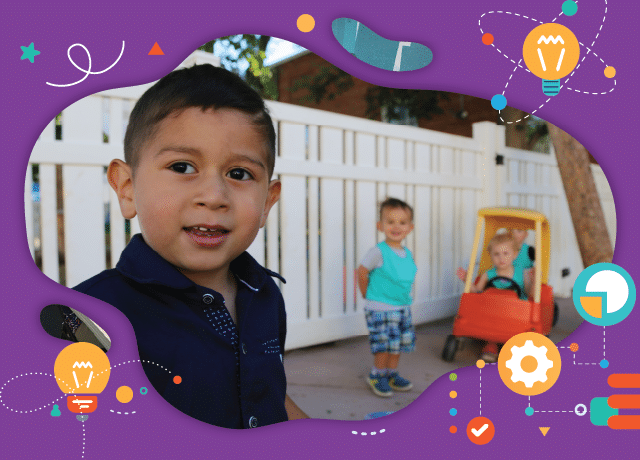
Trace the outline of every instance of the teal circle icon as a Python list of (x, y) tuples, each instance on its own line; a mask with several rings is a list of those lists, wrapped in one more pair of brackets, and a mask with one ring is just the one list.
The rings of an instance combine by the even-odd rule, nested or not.
[(569, 16), (573, 16), (577, 13), (578, 7), (576, 2), (571, 0), (566, 0), (562, 5), (562, 11), (565, 15)]
[(528, 416), (532, 416), (534, 413), (534, 409), (531, 407), (527, 407), (525, 410), (525, 414)]
[(575, 308), (582, 317), (591, 324), (602, 326), (608, 326), (616, 324), (624, 320), (630, 313), (634, 306), (636, 298), (636, 292), (635, 285), (630, 275), (620, 266), (610, 263), (598, 263), (588, 267), (581, 272), (574, 283), (573, 292), (573, 300)]

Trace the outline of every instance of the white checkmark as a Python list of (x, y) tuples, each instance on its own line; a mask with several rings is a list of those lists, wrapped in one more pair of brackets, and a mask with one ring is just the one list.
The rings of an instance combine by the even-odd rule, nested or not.
[(476, 437), (479, 437), (483, 433), (489, 428), (489, 424), (485, 424), (478, 430), (472, 428), (471, 431)]

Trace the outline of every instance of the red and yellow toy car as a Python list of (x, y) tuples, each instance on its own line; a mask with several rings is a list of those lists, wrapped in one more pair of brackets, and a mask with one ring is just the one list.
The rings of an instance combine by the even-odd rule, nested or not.
[[(464, 292), (461, 297), (458, 313), (455, 317), (452, 334), (448, 336), (442, 353), (442, 359), (449, 362), (453, 360), (463, 337), (468, 337), (490, 342), (505, 343), (513, 336), (523, 332), (537, 332), (547, 336), (557, 320), (557, 308), (554, 304), (552, 288), (547, 284), (549, 272), (550, 244), (549, 223), (544, 215), (536, 211), (519, 208), (498, 207), (479, 209), (477, 224), (472, 252), (467, 273)], [(518, 286), (512, 282), (513, 290), (491, 287), (491, 279), (482, 293), (471, 293), (470, 289), (473, 279), (476, 258), (483, 227), (484, 231), (483, 248), (478, 271), (482, 273), (491, 268), (491, 262), (487, 247), (490, 240), (500, 229), (519, 229), (535, 231), (535, 274), (532, 292), (528, 300), (521, 300), (518, 295)], [(511, 280), (500, 277), (502, 282)]]

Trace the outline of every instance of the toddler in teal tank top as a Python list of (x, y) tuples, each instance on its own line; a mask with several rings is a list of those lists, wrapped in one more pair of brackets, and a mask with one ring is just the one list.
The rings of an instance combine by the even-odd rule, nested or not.
[(366, 381), (376, 396), (389, 397), (396, 391), (409, 391), (412, 387), (412, 383), (398, 374), (399, 353), (413, 351), (415, 344), (415, 334), (411, 318), (411, 292), (417, 269), (409, 249), (402, 245), (403, 240), (413, 229), (413, 210), (406, 202), (393, 198), (387, 198), (380, 206), (380, 219), (377, 225), (378, 230), (384, 233), (386, 239), (368, 251), (358, 269), (358, 285), (363, 296), (366, 300), (365, 313), (369, 335), (371, 352), (374, 356), (374, 365)]

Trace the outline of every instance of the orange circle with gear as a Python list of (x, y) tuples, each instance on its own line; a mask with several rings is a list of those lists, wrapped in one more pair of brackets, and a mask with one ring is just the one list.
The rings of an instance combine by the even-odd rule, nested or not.
[(553, 342), (543, 335), (532, 332), (517, 334), (504, 344), (498, 358), (498, 368), (501, 379), (506, 386), (517, 394), (529, 396), (541, 394), (551, 388), (558, 379), (561, 368), (561, 360), (559, 351)]

